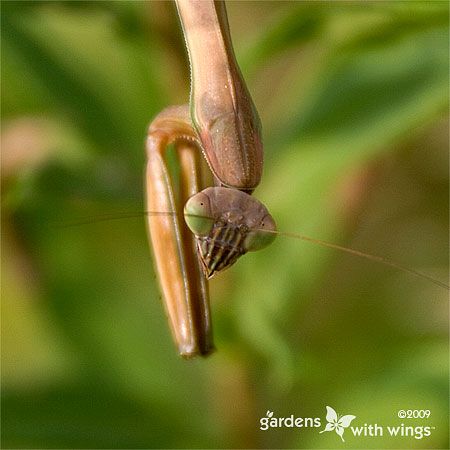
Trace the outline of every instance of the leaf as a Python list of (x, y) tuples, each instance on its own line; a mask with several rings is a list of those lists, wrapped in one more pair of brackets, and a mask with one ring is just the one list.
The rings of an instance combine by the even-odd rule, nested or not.
[(338, 421), (338, 426), (343, 426), (341, 427), (345, 428), (349, 427), (350, 423), (354, 420), (356, 416), (352, 415), (344, 415), (346, 416), (342, 416)]
[[(25, 92), (37, 85), (48, 103), (54, 108), (54, 112), (73, 121), (77, 127), (95, 146), (98, 151), (121, 154), (124, 148), (141, 148), (143, 134), (149, 120), (164, 103), (156, 80), (158, 76), (151, 76), (157, 71), (147, 58), (142, 58), (140, 43), (131, 43), (116, 33), (102, 15), (95, 13), (87, 15), (67, 12), (56, 15), (48, 10), (42, 9), (33, 14), (16, 15), (11, 11), (2, 18), (4, 37), (10, 52), (18, 63), (26, 62), (26, 77), (23, 81), (26, 87), (19, 92)], [(141, 154), (134, 152), (136, 165), (141, 164)], [(99, 45), (88, 45), (96, 41)]]
[(263, 32), (255, 42), (248, 47), (240, 59), (244, 72), (250, 72), (271, 61), (273, 57), (291, 48), (309, 41), (315, 36), (322, 27), (327, 12), (321, 8), (315, 8), (310, 4), (306, 7), (300, 3), (294, 8), (288, 11), (287, 13), (275, 18), (268, 28)]
[(336, 422), (337, 420), (337, 415), (336, 411), (332, 408), (328, 406), (326, 406), (327, 411), (326, 420), (331, 423), (332, 422)]
[(273, 415), (273, 411), (268, 410), (266, 414), (268, 418), (269, 417), (272, 417)]

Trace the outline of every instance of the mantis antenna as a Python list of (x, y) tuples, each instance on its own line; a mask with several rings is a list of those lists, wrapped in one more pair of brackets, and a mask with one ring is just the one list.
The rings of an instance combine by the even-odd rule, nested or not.
[[(380, 256), (374, 255), (319, 239), (310, 237), (299, 233), (254, 228), (253, 231), (261, 232), (308, 242), (324, 247), (329, 248), (343, 252), (378, 263), (391, 267), (395, 269), (426, 280), (446, 290), (450, 290), (450, 286), (445, 283), (430, 276), (424, 273), (407, 267)], [(69, 223), (57, 224), (58, 228), (64, 228), (82, 225), (87, 225), (99, 222), (134, 218), (138, 218), (144, 216), (174, 216), (178, 214), (173, 211), (164, 212), (152, 211), (145, 211), (143, 212), (129, 212), (99, 215), (92, 217), (83, 218), (77, 221)], [(196, 218), (213, 221), (214, 219), (210, 217), (193, 214), (184, 214), (188, 217)]]

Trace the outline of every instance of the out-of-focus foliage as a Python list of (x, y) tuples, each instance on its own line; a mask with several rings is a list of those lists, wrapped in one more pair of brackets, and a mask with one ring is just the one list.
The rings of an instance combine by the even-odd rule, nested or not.
[[(2, 447), (13, 448), (448, 448), (448, 321), (447, 292), (426, 281), (362, 260), (281, 236), (265, 251), (248, 255), (211, 283), (217, 353), (205, 360), (183, 361), (175, 353), (161, 305), (142, 217), (61, 228), (59, 224), (116, 212), (142, 211), (143, 143), (148, 122), (162, 107), (187, 101), (190, 75), (174, 6), (166, 2), (8, 2), (2, 2)], [(230, 2), (228, 10), (237, 56), (263, 121), (265, 144), (265, 174), (255, 195), (266, 203), (281, 228), (380, 255), (444, 280), (447, 276), (448, 184), (448, 2), (424, 2)], [(345, 445), (334, 432), (319, 434), (319, 429), (284, 428), (260, 431), (259, 420), (269, 409), (277, 417), (325, 417), (325, 405), (332, 405), (339, 413), (356, 415), (355, 423), (401, 424), (396, 411), (410, 408), (431, 409), (431, 419), (404, 423), (435, 426), (430, 437), (353, 437), (347, 430)]]

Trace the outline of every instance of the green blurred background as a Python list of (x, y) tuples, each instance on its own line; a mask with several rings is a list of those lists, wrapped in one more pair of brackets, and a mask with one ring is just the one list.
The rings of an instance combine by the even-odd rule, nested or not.
[[(147, 244), (144, 218), (104, 221), (79, 226), (59, 227), (84, 218), (143, 210), (144, 137), (149, 120), (165, 106), (187, 102), (189, 87), (188, 63), (174, 5), (168, 2), (2, 2), (2, 448), (448, 448), (448, 292), (426, 281), (374, 263), (280, 236), (267, 250), (248, 255), (210, 283), (217, 350), (210, 358), (185, 361), (177, 356), (165, 318)], [(377, 254), (446, 281), (448, 254), (448, 2), (229, 2), (228, 11), (236, 53), (264, 124), (265, 173), (255, 195), (269, 207), (281, 230), (296, 232)], [(319, 434), (319, 429), (259, 429), (259, 419), (270, 409), (275, 416), (320, 417), (325, 424), (325, 404), (342, 414), (356, 414), (355, 424), (397, 425), (399, 408), (431, 409), (431, 419), (402, 421), (408, 425), (436, 426), (429, 438), (355, 438), (345, 431), (345, 445), (334, 432)]]

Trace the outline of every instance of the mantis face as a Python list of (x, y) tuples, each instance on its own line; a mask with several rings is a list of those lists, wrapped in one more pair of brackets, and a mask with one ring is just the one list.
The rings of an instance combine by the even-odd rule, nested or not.
[(191, 197), (185, 205), (184, 212), (186, 223), (195, 236), (199, 253), (205, 274), (208, 279), (212, 277), (217, 273), (231, 266), (241, 256), (249, 251), (254, 251), (264, 248), (274, 240), (276, 228), (275, 222), (265, 206), (253, 197), (239, 190), (222, 187), (209, 187)]

